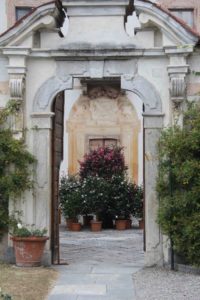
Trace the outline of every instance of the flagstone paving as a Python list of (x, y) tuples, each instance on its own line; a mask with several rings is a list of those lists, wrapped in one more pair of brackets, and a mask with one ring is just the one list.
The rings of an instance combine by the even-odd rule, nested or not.
[(143, 268), (144, 260), (144, 254), (142, 250), (143, 244), (143, 238), (142, 231), (136, 229), (124, 231), (107, 230), (99, 233), (93, 233), (88, 230), (83, 232), (77, 233), (68, 232), (62, 226), (61, 237), (61, 247), (62, 259), (68, 262), (68, 265), (55, 266), (60, 275), (47, 300), (184, 300), (200, 300), (200, 283), (199, 276), (185, 273), (171, 271), (161, 268)]
[(56, 284), (49, 295), (48, 300), (106, 300), (135, 300), (136, 298), (132, 275), (142, 269), (144, 264), (143, 241), (143, 235), (141, 230), (134, 229), (123, 231), (109, 230), (105, 230), (99, 233), (93, 233), (88, 230), (76, 233), (67, 231), (62, 227), (60, 239), (61, 247), (61, 259), (66, 261), (68, 265), (55, 266), (60, 275)]

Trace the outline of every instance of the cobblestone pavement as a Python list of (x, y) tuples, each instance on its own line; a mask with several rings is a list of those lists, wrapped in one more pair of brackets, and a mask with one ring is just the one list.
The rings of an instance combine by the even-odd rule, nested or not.
[(67, 231), (62, 226), (61, 235), (61, 258), (69, 265), (56, 267), (60, 273), (60, 277), (54, 288), (49, 296), (48, 300), (200, 300), (200, 277), (196, 275), (174, 272), (159, 268), (144, 268), (143, 235), (141, 230), (135, 229), (123, 231), (109, 230), (105, 230), (99, 233), (93, 233), (88, 230), (76, 233)]
[(123, 231), (111, 230), (104, 230), (100, 232), (96, 233), (86, 230), (79, 232), (61, 231), (60, 237), (61, 245), (61, 259), (66, 260), (69, 264), (74, 263), (82, 263), (89, 260), (98, 263), (117, 263), (118, 265), (125, 264), (135, 264), (138, 266), (143, 266), (144, 259), (143, 246), (143, 235), (141, 230), (135, 229)]
[(187, 274), (179, 272), (174, 272), (159, 268), (146, 268), (133, 275), (135, 289), (136, 295), (136, 300), (200, 300), (200, 277), (197, 275)]

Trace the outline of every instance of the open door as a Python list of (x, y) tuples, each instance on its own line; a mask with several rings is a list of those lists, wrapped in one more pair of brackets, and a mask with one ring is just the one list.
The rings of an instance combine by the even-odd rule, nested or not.
[(59, 209), (59, 173), (61, 161), (63, 160), (63, 140), (64, 118), (64, 92), (60, 92), (56, 97), (54, 101), (53, 107), (53, 111), (55, 114), (53, 121), (52, 140), (52, 232), (51, 240), (52, 242), (51, 246), (52, 252), (52, 264), (60, 264), (59, 241), (59, 222), (60, 218)]

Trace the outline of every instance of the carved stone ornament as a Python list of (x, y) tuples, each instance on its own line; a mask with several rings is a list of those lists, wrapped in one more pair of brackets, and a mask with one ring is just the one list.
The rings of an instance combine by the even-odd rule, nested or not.
[(174, 100), (176, 102), (180, 102), (185, 99), (186, 86), (185, 79), (182, 77), (172, 77), (170, 83), (170, 93), (172, 100)]
[(95, 99), (101, 97), (107, 97), (111, 99), (117, 99), (120, 94), (120, 89), (114, 88), (116, 87), (108, 86), (99, 86), (97, 87), (93, 87), (88, 89), (88, 97), (91, 99)]
[(11, 98), (22, 100), (23, 98), (25, 87), (25, 78), (23, 77), (21, 78), (11, 78), (10, 81), (9, 85), (10, 89), (10, 94)]

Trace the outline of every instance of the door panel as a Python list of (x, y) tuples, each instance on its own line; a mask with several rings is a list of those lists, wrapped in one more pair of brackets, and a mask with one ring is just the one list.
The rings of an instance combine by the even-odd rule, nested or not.
[(55, 114), (53, 121), (52, 140), (52, 246), (52, 264), (60, 264), (59, 241), (59, 201), (58, 197), (59, 189), (59, 176), (60, 164), (63, 159), (63, 138), (64, 116), (64, 92), (60, 92), (56, 97), (54, 102), (53, 111)]

